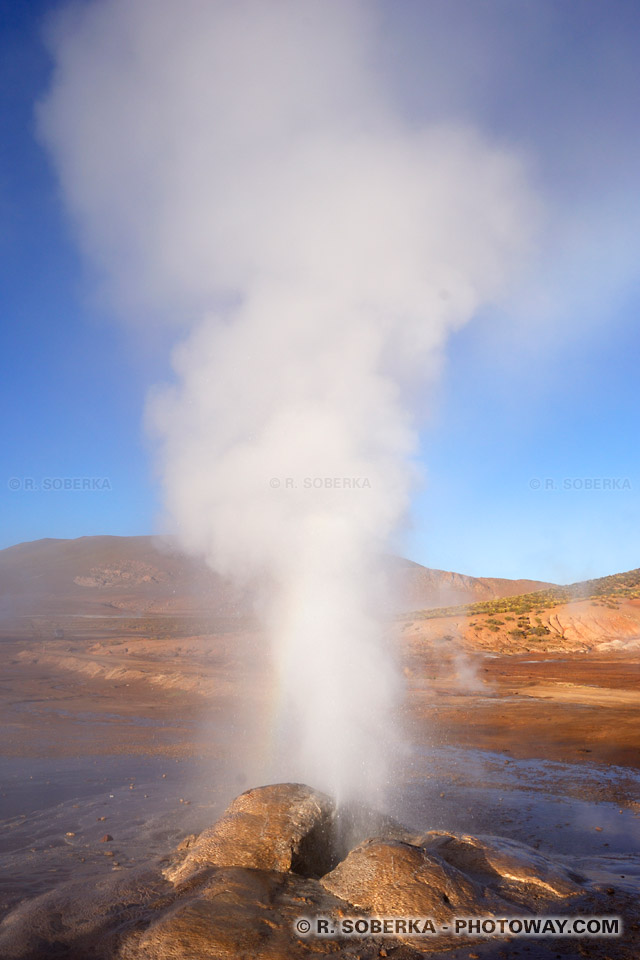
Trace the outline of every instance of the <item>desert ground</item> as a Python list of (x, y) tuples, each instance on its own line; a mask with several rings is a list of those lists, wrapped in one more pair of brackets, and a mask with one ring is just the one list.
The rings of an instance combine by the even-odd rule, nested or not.
[[(171, 578), (154, 573), (158, 559), (114, 561), (123, 544), (109, 544), (109, 562), (100, 559), (101, 545), (93, 543), (78, 567), (56, 563), (55, 577), (86, 580), (66, 592), (56, 582), (36, 597), (32, 583), (22, 591), (13, 581), (13, 601), (1, 621), (2, 831), (0, 910), (6, 916), (20, 903), (74, 879), (93, 883), (166, 855), (187, 835), (208, 827), (237, 793), (258, 785), (271, 691), (269, 662), (259, 624), (236, 597), (197, 609)], [(640, 882), (640, 599), (556, 599), (551, 607), (513, 603), (514, 612), (495, 612), (491, 605), (520, 594), (500, 591), (493, 582), (487, 608), (424, 606), (389, 617), (389, 635), (407, 691), (400, 721), (406, 743), (393, 791), (393, 815), (409, 827), (512, 838), (599, 875), (612, 898), (637, 895)], [(625, 944), (599, 946), (561, 945), (557, 954), (525, 952), (521, 956), (632, 957), (640, 950), (636, 923), (627, 923)], [(418, 581), (433, 585), (434, 577), (420, 567)], [(416, 597), (415, 579), (407, 595)]]

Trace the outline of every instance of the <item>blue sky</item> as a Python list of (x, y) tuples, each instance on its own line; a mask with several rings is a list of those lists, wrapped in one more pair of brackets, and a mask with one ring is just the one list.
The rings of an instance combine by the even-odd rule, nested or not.
[[(469, 119), (524, 152), (551, 213), (555, 246), (541, 251), (529, 278), (531, 297), (483, 314), (451, 338), (435, 401), (424, 412), (421, 459), (426, 481), (417, 494), (403, 550), (425, 564), (476, 575), (537, 578), (566, 582), (639, 566), (640, 449), (637, 440), (640, 347), (638, 258), (640, 139), (637, 116), (640, 93), (640, 7), (632, 2), (407, 2), (381, 4), (387, 27), (380, 65), (396, 87), (409, 119)], [(41, 537), (153, 533), (161, 498), (141, 421), (148, 387), (167, 376), (167, 343), (138, 343), (98, 306), (59, 199), (54, 173), (34, 137), (33, 106), (48, 84), (49, 62), (40, 40), (41, 19), (56, 3), (0, 3), (1, 122), (0, 185), (1, 388), (4, 412), (0, 453), (1, 546)], [(30, 480), (41, 487), (45, 479), (106, 478), (106, 490), (70, 491), (24, 489)], [(421, 52), (426, 35), (433, 55), (426, 61)]]

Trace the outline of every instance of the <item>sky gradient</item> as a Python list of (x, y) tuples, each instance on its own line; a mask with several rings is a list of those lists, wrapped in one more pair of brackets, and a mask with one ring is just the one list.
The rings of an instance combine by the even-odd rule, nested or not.
[[(379, 68), (390, 76), (410, 121), (469, 120), (523, 152), (546, 206), (546, 234), (553, 242), (539, 250), (523, 287), (530, 293), (482, 314), (450, 338), (439, 382), (425, 399), (420, 464), (425, 480), (414, 496), (413, 515), (399, 547), (413, 559), (430, 566), (483, 576), (530, 577), (563, 583), (637, 567), (640, 526), (640, 458), (638, 434), (640, 330), (639, 323), (640, 135), (638, 131), (640, 10), (633, 2), (587, 3), (381, 3), (378, 8), (387, 25)], [(1, 546), (42, 537), (149, 533), (157, 529), (161, 497), (142, 420), (147, 390), (168, 376), (169, 331), (149, 341), (121, 328), (95, 293), (90, 272), (78, 253), (49, 159), (35, 138), (34, 105), (49, 84), (50, 60), (41, 39), (43, 20), (57, 3), (3, 4), (0, 41), (2, 129), (0, 173), (2, 323), (0, 349), (4, 414), (0, 472)], [(100, 490), (33, 490), (49, 479), (53, 486), (85, 479), (102, 481)]]

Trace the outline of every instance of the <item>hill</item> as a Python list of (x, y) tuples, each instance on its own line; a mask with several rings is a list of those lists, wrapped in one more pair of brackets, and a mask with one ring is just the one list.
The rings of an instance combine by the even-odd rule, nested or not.
[[(0, 551), (0, 617), (81, 615), (88, 616), (198, 615), (226, 617), (247, 613), (251, 606), (250, 597), (207, 568), (204, 562), (183, 555), (171, 539), (151, 536), (126, 537), (92, 536), (69, 540), (46, 539), (18, 544)], [(461, 574), (427, 568), (403, 558), (391, 557), (389, 563), (400, 609), (419, 609), (492, 601), (533, 590), (550, 589), (552, 585), (535, 581), (469, 577)]]

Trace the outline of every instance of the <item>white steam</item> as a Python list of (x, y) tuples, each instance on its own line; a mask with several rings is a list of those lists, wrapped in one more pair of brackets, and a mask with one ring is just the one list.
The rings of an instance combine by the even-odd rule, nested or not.
[(400, 121), (375, 72), (376, 37), (372, 3), (331, 0), (108, 0), (73, 9), (58, 21), (50, 37), (57, 71), (40, 113), (40, 128), (53, 157), (82, 243), (126, 318), (150, 324), (177, 318), (189, 328), (175, 354), (176, 384), (153, 397), (150, 416), (159, 435), (168, 514), (186, 549), (204, 555), (212, 567), (236, 579), (270, 581), (270, 602), (266, 613), (279, 679), (280, 764), (274, 775), (296, 777), (347, 795), (379, 788), (384, 780), (399, 684), (378, 620), (381, 604), (380, 557), (408, 507), (416, 437), (410, 400), (419, 381), (432, 377), (448, 332), (469, 320), (479, 306), (497, 297), (528, 244), (533, 208), (518, 160), (471, 130), (444, 126), (420, 130)]

